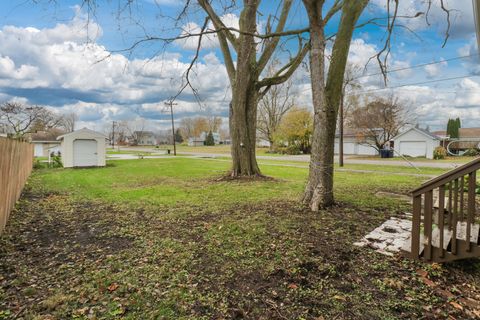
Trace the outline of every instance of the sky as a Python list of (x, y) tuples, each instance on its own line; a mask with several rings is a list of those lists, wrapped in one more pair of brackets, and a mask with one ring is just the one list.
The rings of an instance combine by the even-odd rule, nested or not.
[[(178, 22), (171, 18), (177, 16), (182, 8), (182, 0), (138, 0), (129, 8), (122, 6), (123, 0), (106, 1), (98, 0), (94, 8), (81, 7), (82, 0), (47, 1), (11, 0), (0, 2), (0, 103), (13, 100), (29, 104), (44, 105), (59, 113), (75, 112), (79, 118), (77, 128), (86, 127), (97, 130), (105, 130), (114, 121), (146, 119), (147, 129), (167, 129), (170, 124), (165, 102), (178, 92), (184, 81), (183, 76), (194, 54), (197, 41), (193, 38), (172, 42), (152, 41), (146, 42), (130, 50), (132, 45), (146, 36), (169, 38), (190, 31), (198, 30), (204, 18), (202, 11), (194, 6)], [(383, 47), (385, 36), (384, 19), (375, 25), (370, 24), (354, 32), (348, 63), (354, 66), (360, 87), (355, 93), (364, 99), (394, 94), (412, 113), (420, 126), (436, 130), (444, 129), (449, 118), (460, 117), (464, 127), (480, 127), (480, 61), (475, 36), (471, 0), (451, 0), (446, 2), (451, 11), (451, 26), (447, 43), (443, 48), (447, 21), (438, 0), (434, 0), (426, 22), (424, 14), (415, 19), (402, 18), (392, 38), (391, 51), (388, 61), (389, 74), (386, 88), (376, 61), (369, 60)], [(210, 35), (204, 39), (198, 62), (195, 66), (191, 82), (199, 94), (199, 102), (188, 88), (176, 99), (175, 118), (178, 125), (182, 118), (200, 115), (224, 117), (226, 123), (231, 89), (216, 38)], [(306, 67), (301, 66), (292, 78), (296, 105), (311, 108), (309, 75)], [(300, 1), (295, 0), (286, 28), (295, 29), (307, 27), (306, 14)], [(375, 17), (386, 17), (386, 0), (372, 0), (360, 19), (360, 23)], [(411, 17), (426, 10), (425, 1), (401, 0), (398, 15)], [(268, 15), (276, 13), (279, 1), (263, 0), (258, 21), (260, 33), (265, 26)], [(233, 8), (221, 16), (227, 26), (238, 26), (239, 8)], [(340, 17), (336, 16), (326, 28), (328, 34), (334, 34)], [(295, 42), (285, 42), (283, 49), (295, 51)], [(276, 57), (282, 61), (288, 58), (286, 50), (281, 50)]]

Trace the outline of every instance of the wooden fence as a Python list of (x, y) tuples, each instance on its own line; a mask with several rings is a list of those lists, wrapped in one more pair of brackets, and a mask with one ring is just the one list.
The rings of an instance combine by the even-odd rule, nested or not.
[(3, 231), (10, 213), (20, 196), (27, 179), (32, 171), (33, 163), (33, 145), (29, 143), (0, 137), (0, 233)]

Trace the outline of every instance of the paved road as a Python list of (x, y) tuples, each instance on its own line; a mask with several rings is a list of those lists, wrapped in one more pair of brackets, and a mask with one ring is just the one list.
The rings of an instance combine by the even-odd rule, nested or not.
[[(393, 166), (403, 166), (410, 167), (412, 166), (409, 162), (400, 160), (381, 160), (359, 159), (346, 157), (344, 161), (345, 164), (368, 164), (372, 165)], [(280, 161), (287, 161), (310, 162), (310, 155), (285, 155), (283, 156), (257, 156), (257, 159), (265, 160)], [(417, 161), (412, 164), (416, 167), (426, 167), (441, 168), (452, 169), (463, 164), (462, 162), (455, 163), (451, 162), (447, 163), (446, 162), (430, 161), (423, 161), (421, 162)], [(181, 154), (203, 157), (230, 157), (232, 156), (229, 154), (201, 153), (189, 152), (181, 152)], [(338, 162), (338, 157), (335, 157), (335, 161)]]
[[(403, 160), (381, 160), (352, 158), (347, 156), (344, 161), (345, 164), (363, 164), (387, 166), (400, 166), (411, 167), (412, 164)], [(463, 164), (462, 162), (441, 162), (431, 160), (433, 161), (419, 161), (413, 162), (413, 166), (418, 167), (430, 167), (437, 168), (452, 169)], [(257, 156), (257, 159), (277, 161), (287, 161), (310, 162), (310, 155), (283, 155), (281, 156)], [(212, 158), (221, 157), (231, 157), (231, 155), (226, 153), (209, 153), (193, 152), (179, 151), (179, 154), (200, 157), (208, 157)], [(152, 152), (152, 148), (131, 148), (125, 147), (120, 150), (123, 150), (145, 152)], [(133, 158), (137, 158), (139, 157), (132, 154)], [(338, 162), (338, 157), (335, 157), (335, 161)]]

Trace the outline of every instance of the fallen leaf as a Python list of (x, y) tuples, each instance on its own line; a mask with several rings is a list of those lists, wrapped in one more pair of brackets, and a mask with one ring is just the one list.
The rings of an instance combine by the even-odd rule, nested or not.
[(459, 310), (463, 310), (463, 307), (459, 304), (453, 301), (451, 301), (450, 304), (455, 308)]
[(417, 269), (419, 270), (416, 270), (417, 275), (421, 276), (419, 277), (425, 277), (423, 278), (427, 277), (428, 274), (427, 271), (426, 271), (422, 269)]
[(298, 287), (299, 286), (294, 283), (290, 283), (288, 286), (288, 288), (293, 289), (297, 289)]
[(437, 285), (432, 281), (426, 278), (422, 278), (423, 283), (427, 285), (427, 286), (434, 287)]
[(112, 283), (107, 289), (111, 292), (116, 291), (114, 290), (118, 289), (119, 285), (116, 283)]
[(333, 298), (337, 300), (347, 301), (345, 300), (347, 299), (343, 296), (339, 295), (335, 295)]

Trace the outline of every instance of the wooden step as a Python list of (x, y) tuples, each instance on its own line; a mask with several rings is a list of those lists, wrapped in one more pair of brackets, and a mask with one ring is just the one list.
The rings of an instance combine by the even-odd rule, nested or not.
[[(439, 228), (435, 228), (432, 232), (432, 246), (437, 248), (441, 248), (440, 243), (440, 235), (441, 231)], [(447, 249), (448, 246), (451, 240), (453, 233), (452, 231), (448, 230), (448, 228), (446, 228), (442, 231), (444, 232), (443, 245), (443, 249)]]
[[(406, 241), (402, 247), (401, 250), (408, 253), (411, 253), (411, 241), (412, 243), (411, 236), (406, 240)], [(418, 255), (420, 256), (422, 254), (424, 247), (424, 235), (422, 234), (420, 234), (420, 243)]]
[[(457, 239), (460, 240), (466, 241), (466, 236), (467, 222), (463, 221), (459, 221), (458, 223), (457, 221), (457, 230), (456, 235), (457, 233)], [(471, 227), (470, 242), (477, 244), (478, 242), (479, 233), (480, 229), (480, 225), (476, 224), (471, 224)]]

